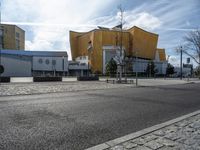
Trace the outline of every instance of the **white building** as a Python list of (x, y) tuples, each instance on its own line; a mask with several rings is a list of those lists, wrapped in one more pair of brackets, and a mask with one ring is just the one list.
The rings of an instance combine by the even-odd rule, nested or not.
[[(151, 61), (152, 60), (148, 60), (137, 58), (138, 59), (134, 58), (133, 61), (133, 72), (144, 73), (146, 73), (146, 70), (148, 65)], [(167, 65), (167, 61), (161, 61), (153, 60), (152, 62), (154, 63), (155, 67), (154, 69), (157, 70), (156, 74), (162, 74), (162, 75), (166, 74)]]
[[(142, 73), (146, 73), (146, 71), (148, 64), (152, 61), (154, 62), (155, 68), (157, 70), (156, 74), (158, 74), (162, 75), (166, 74), (167, 64), (169, 62), (165, 61), (160, 61), (158, 50), (155, 55), (155, 59), (153, 60), (150, 60), (138, 58), (137, 59), (134, 57), (128, 59), (132, 59), (128, 61), (130, 62), (131, 60), (132, 64), (132, 71), (135, 72)], [(103, 73), (104, 75), (106, 71), (106, 67), (107, 63), (111, 60), (112, 57), (117, 62), (116, 58), (118, 58), (120, 62), (123, 58), (120, 59), (120, 47), (112, 46), (104, 46), (103, 49)], [(124, 57), (124, 46), (122, 52), (121, 56)]]
[[(182, 75), (183, 77), (187, 77), (192, 76), (192, 68), (188, 68), (184, 67), (182, 69)], [(175, 72), (173, 76), (176, 77), (180, 77), (181, 75), (181, 71), (180, 67), (175, 67), (174, 69), (174, 73)]]

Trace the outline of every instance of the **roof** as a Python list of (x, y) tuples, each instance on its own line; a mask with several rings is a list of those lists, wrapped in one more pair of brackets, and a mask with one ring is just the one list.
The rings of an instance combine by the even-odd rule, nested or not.
[(0, 24), (0, 26), (10, 26), (15, 27), (23, 31), (24, 33), (25, 31), (23, 29), (16, 25), (12, 24)]
[(157, 36), (158, 36), (158, 34), (151, 32), (145, 30), (137, 26), (134, 26), (130, 28), (129, 27), (128, 31), (135, 28), (145, 32), (148, 33), (153, 34)]
[[(107, 31), (114, 32), (112, 31), (117, 32), (122, 32), (120, 30), (117, 30), (112, 28), (100, 27), (98, 25), (98, 29), (94, 29), (87, 32), (83, 32), (69, 31), (71, 32), (78, 33), (82, 34), (78, 36), (82, 36), (89, 33), (97, 31)], [(130, 30), (134, 28), (138, 29), (147, 33), (152, 34), (158, 36), (158, 34), (151, 32), (145, 30), (139, 27), (135, 26), (132, 27), (126, 30), (123, 29), (122, 31), (123, 32), (127, 33), (125, 32), (129, 33)]]
[[(77, 36), (79, 37), (84, 36), (86, 34), (97, 31), (104, 31), (117, 32), (121, 32), (120, 30), (112, 29), (113, 28), (99, 27), (98, 25), (98, 29), (93, 29), (89, 31), (85, 32), (81, 32), (73, 31), (70, 30), (69, 32), (72, 32), (82, 34)], [(130, 33), (128, 31), (123, 29), (122, 32), (127, 33)]]
[(66, 51), (32, 51), (24, 50), (26, 51), (22, 50), (0, 50), (1, 54), (17, 55), (30, 56), (44, 56), (49, 57), (47, 56), (52, 57), (63, 57), (63, 56), (67, 57), (68, 55)]

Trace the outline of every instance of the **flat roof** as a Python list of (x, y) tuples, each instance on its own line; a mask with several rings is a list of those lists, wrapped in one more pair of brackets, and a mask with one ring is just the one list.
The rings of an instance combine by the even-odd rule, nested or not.
[(45, 56), (49, 57), (47, 56), (51, 57), (49, 56), (54, 57), (67, 57), (68, 55), (66, 51), (37, 51), (21, 50), (11, 50), (5, 49), (7, 50), (0, 50), (0, 53), (3, 54), (16, 55), (31, 56)]
[(18, 26), (14, 24), (2, 24), (1, 22), (0, 27), (1, 25), (4, 26), (12, 26), (17, 28), (23, 31), (24, 33), (25, 31), (25, 30)]

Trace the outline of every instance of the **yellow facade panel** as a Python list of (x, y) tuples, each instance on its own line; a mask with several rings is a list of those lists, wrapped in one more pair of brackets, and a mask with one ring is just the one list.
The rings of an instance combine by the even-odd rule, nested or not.
[(78, 52), (79, 54), (78, 43), (78, 39), (80, 38), (77, 38), (81, 35), (84, 35), (86, 33), (80, 33), (72, 31), (70, 31), (70, 39), (69, 37), (71, 50), (72, 57), (73, 61), (78, 55), (79, 57)]
[(160, 61), (166, 61), (166, 58), (165, 49), (157, 48), (157, 50), (159, 54)]
[(93, 72), (101, 72), (102, 68), (102, 59), (103, 55), (102, 46), (102, 41), (103, 39), (102, 34), (103, 34), (101, 30), (98, 31), (97, 29), (94, 33), (93, 49), (91, 52), (91, 65)]
[(134, 27), (129, 30), (132, 36), (132, 49), (131, 51), (133, 56), (136, 56), (136, 52), (138, 57), (149, 59), (153, 59), (155, 58), (156, 48), (157, 48), (158, 36), (157, 34), (154, 34), (143, 30), (137, 27)]

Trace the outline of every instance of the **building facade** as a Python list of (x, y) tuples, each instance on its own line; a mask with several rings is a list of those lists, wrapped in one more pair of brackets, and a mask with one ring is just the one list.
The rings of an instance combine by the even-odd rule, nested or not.
[(159, 55), (159, 62), (166, 62), (165, 50), (157, 48), (158, 39), (158, 35), (144, 30), (135, 26), (129, 29), (121, 31), (113, 28), (114, 29), (103, 28), (95, 29), (91, 31), (83, 33), (78, 32), (70, 31), (70, 42), (72, 58), (74, 60), (81, 57), (86, 57), (89, 65), (93, 73), (97, 72), (105, 74), (105, 67), (108, 61), (117, 54), (117, 50), (123, 52), (123, 56), (131, 58), (139, 58), (145, 60), (155, 60)]
[(4, 70), (4, 71), (1, 75), (1, 76), (6, 77), (20, 77), (39, 76), (66, 76), (68, 73), (68, 57), (67, 52), (43, 51), (37, 51), (9, 50), (2, 50), (1, 53), (1, 65), (3, 66)]
[(19, 27), (15, 25), (1, 24), (0, 25), (0, 47), (1, 49), (18, 50), (24, 50), (25, 48), (25, 31), (20, 28)]

